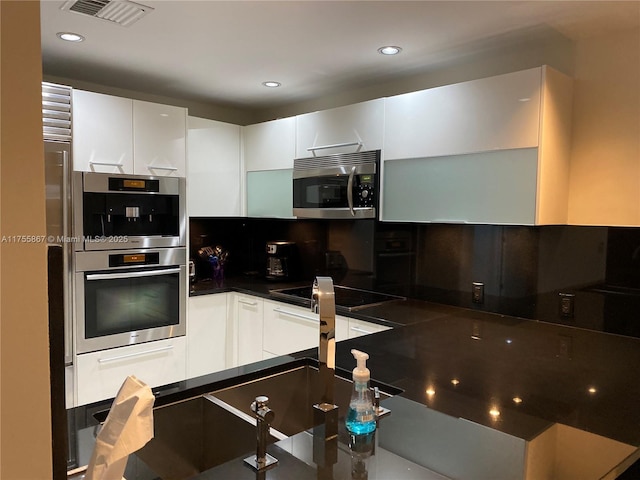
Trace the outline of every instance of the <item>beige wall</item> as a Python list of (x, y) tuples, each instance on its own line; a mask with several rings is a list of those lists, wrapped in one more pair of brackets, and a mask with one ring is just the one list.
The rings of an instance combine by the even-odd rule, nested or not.
[[(0, 477), (7, 480), (46, 480), (52, 477), (50, 396), (46, 270), (46, 247), (44, 243), (4, 242), (0, 246)], [(43, 235), (45, 230), (44, 181), (41, 112), (41, 64), (39, 2), (1, 0), (0, 5), (0, 43), (1, 63), (0, 86), (1, 100), (0, 147), (0, 236), (29, 235)]]
[(594, 36), (576, 43), (573, 128), (569, 209), (569, 224), (611, 225), (640, 225), (640, 29), (633, 29), (604, 36)]

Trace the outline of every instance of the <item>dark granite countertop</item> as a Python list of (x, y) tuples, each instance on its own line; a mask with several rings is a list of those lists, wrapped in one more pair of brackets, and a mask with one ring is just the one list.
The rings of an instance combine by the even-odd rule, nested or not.
[[(592, 331), (413, 300), (405, 300), (362, 309), (350, 316), (397, 326), (394, 329), (337, 343), (335, 364), (348, 372), (355, 364), (349, 350), (356, 348), (368, 352), (372, 378), (403, 390), (393, 401), (395, 412), (390, 418), (401, 417), (400, 411), (410, 412), (417, 404), (419, 412), (437, 412), (453, 419), (460, 419), (524, 441), (532, 441), (557, 423), (629, 445), (636, 460), (640, 446), (640, 384), (635, 379), (640, 368), (640, 339)], [(236, 377), (262, 371), (266, 368), (288, 362), (293, 358), (315, 357), (316, 351), (310, 351), (260, 362), (173, 384), (157, 396), (156, 404), (160, 405), (209, 392), (234, 382)], [(269, 290), (298, 284), (275, 284), (255, 279), (228, 281), (221, 289), (197, 283), (191, 296), (234, 291), (270, 298)], [(104, 403), (71, 410), (78, 432), (97, 423), (90, 413), (109, 406)], [(406, 453), (410, 449), (411, 436), (395, 435), (390, 442)]]

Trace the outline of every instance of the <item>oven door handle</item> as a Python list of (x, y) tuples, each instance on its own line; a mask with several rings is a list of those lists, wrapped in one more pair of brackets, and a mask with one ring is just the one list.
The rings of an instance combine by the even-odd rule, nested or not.
[(154, 270), (135, 272), (110, 273), (102, 274), (86, 274), (86, 280), (100, 280), (123, 279), (145, 277), (174, 274), (175, 273), (180, 273), (180, 268), (171, 268), (173, 269)]
[(348, 180), (347, 189), (347, 197), (348, 205), (351, 215), (355, 216), (353, 200), (353, 182), (356, 170), (354, 165), (351, 169)]

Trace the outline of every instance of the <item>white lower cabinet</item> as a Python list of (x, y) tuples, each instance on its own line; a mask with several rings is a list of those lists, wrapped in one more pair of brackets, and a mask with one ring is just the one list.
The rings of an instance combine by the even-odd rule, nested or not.
[[(319, 318), (317, 314), (312, 313), (309, 309), (279, 302), (265, 301), (264, 316), (264, 325), (263, 348), (267, 356), (283, 355), (319, 346)], [(348, 319), (337, 316), (336, 320), (335, 335), (336, 341), (347, 339)]]
[(391, 327), (386, 326), (365, 321), (349, 318), (348, 321), (349, 322), (348, 329), (348, 338), (354, 338), (379, 332), (391, 329)]
[[(313, 313), (307, 308), (244, 294), (230, 293), (228, 304), (228, 325), (227, 338), (228, 368), (318, 347), (319, 342), (319, 322), (318, 315)], [(389, 329), (389, 327), (337, 315), (336, 319), (335, 334), (336, 342)]]
[(228, 316), (229, 332), (227, 336), (228, 346), (228, 366), (236, 366), (263, 360), (263, 319), (264, 299), (254, 296), (236, 293), (231, 293), (230, 298)]
[(212, 373), (226, 368), (227, 299), (228, 293), (219, 293), (215, 294), (190, 297), (188, 301), (187, 346), (187, 378), (191, 378)]
[(159, 386), (183, 380), (186, 374), (186, 338), (182, 336), (169, 339), (111, 349), (79, 355), (76, 358), (77, 405), (82, 405), (115, 397), (120, 387), (128, 375), (133, 375), (153, 388)]

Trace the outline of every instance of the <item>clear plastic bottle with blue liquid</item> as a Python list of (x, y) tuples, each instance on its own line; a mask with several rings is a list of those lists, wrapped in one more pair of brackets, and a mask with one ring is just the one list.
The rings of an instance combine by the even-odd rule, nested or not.
[(376, 428), (376, 421), (371, 392), (369, 388), (370, 372), (366, 365), (366, 361), (370, 355), (352, 348), (351, 352), (357, 361), (357, 365), (353, 372), (353, 388), (346, 420), (346, 427), (349, 432), (356, 435), (361, 435), (373, 432)]

